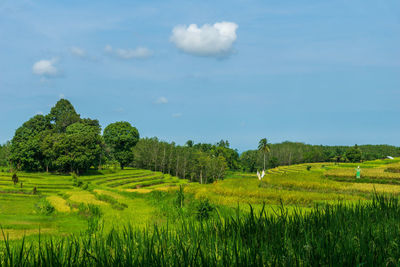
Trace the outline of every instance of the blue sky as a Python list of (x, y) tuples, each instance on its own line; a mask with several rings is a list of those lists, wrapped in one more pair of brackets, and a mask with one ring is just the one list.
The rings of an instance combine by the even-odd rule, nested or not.
[(287, 140), (326, 145), (385, 144), (400, 145), (400, 2), (359, 0), (345, 1), (267, 1), (225, 0), (213, 1), (0, 1), (0, 144), (11, 139), (16, 128), (35, 114), (48, 112), (60, 97), (68, 98), (83, 117), (97, 118), (103, 127), (112, 122), (126, 120), (136, 126), (142, 136), (157, 137), (182, 144), (189, 139), (199, 142), (216, 142), (221, 139), (228, 139), (233, 147), (241, 151), (256, 148), (259, 139), (265, 137), (273, 143)]

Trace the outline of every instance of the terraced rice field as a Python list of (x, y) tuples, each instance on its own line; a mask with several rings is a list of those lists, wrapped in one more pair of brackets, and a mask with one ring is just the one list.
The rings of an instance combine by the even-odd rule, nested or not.
[[(116, 225), (132, 224), (136, 227), (143, 227), (164, 220), (154, 212), (164, 204), (147, 199), (146, 195), (154, 190), (167, 191), (175, 191), (178, 185), (185, 185), (184, 193), (190, 193), (197, 199), (208, 198), (213, 204), (235, 210), (239, 205), (242, 210), (248, 210), (250, 204), (257, 209), (267, 204), (267, 211), (273, 213), (279, 205), (284, 204), (290, 209), (301, 209), (305, 212), (314, 206), (323, 203), (337, 203), (337, 201), (352, 203), (370, 200), (374, 192), (400, 195), (400, 175), (397, 171), (400, 167), (400, 159), (359, 163), (355, 164), (347, 163), (319, 163), (282, 166), (268, 170), (266, 176), (260, 182), (255, 174), (249, 173), (229, 172), (225, 179), (212, 184), (202, 185), (157, 172), (137, 169), (127, 169), (114, 172), (110, 170), (94, 171), (84, 176), (59, 175), (43, 173), (18, 173), (19, 181), (15, 186), (11, 178), (12, 174), (0, 171), (0, 225), (11, 239), (17, 239), (25, 235), (35, 237), (39, 227), (45, 235), (76, 233), (89, 226), (85, 218), (86, 211), (81, 211), (90, 204), (98, 208), (102, 215), (103, 228), (108, 229)], [(45, 200), (55, 211), (49, 215), (39, 209)], [(355, 169), (359, 164), (362, 170), (361, 179), (355, 179)], [(34, 187), (38, 193), (33, 195)]]
[[(43, 173), (17, 173), (19, 179), (18, 183), (14, 185), (11, 174), (7, 172), (0, 172), (0, 226), (10, 239), (17, 239), (23, 236), (36, 236), (40, 226), (42, 234), (53, 234), (57, 233), (64, 234), (78, 232), (87, 227), (87, 223), (79, 211), (80, 205), (86, 205), (91, 204), (99, 207), (103, 215), (103, 222), (106, 229), (121, 222), (128, 223), (138, 226), (145, 226), (153, 216), (154, 208), (142, 198), (128, 198), (122, 195), (126, 191), (133, 191), (137, 188), (146, 188), (150, 190), (161, 187), (171, 187), (188, 182), (172, 176), (145, 170), (128, 169), (115, 172), (108, 170), (94, 172), (87, 175), (76, 177), (69, 175), (62, 175)], [(46, 200), (56, 210), (50, 215), (43, 214), (38, 207)], [(34, 188), (37, 189), (34, 195)]]

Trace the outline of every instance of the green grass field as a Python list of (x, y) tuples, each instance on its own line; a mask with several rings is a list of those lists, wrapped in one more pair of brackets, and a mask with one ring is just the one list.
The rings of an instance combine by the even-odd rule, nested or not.
[[(357, 164), (343, 163), (336, 165), (332, 163), (320, 163), (282, 166), (269, 170), (263, 180), (259, 181), (255, 174), (230, 172), (225, 179), (212, 184), (202, 185), (157, 172), (130, 168), (116, 171), (108, 170), (93, 171), (88, 174), (77, 177), (69, 175), (60, 175), (44, 173), (18, 173), (19, 181), (15, 186), (11, 178), (12, 174), (4, 171), (0, 172), (0, 226), (10, 240), (18, 240), (25, 236), (29, 239), (35, 239), (39, 232), (45, 236), (64, 236), (81, 233), (89, 228), (91, 212), (90, 207), (97, 207), (101, 215), (99, 224), (105, 232), (117, 226), (131, 225), (142, 229), (155, 224), (164, 225), (173, 217), (174, 211), (170, 208), (179, 185), (184, 185), (184, 191), (187, 196), (185, 201), (206, 199), (219, 208), (220, 213), (233, 214), (238, 207), (245, 212), (249, 210), (249, 203), (258, 211), (266, 203), (266, 213), (273, 215), (282, 203), (290, 210), (310, 211), (315, 205), (340, 202), (352, 204), (370, 200), (375, 192), (396, 195), (400, 194), (400, 173), (396, 171), (400, 166), (400, 159), (394, 160), (381, 160)], [(355, 169), (359, 164), (362, 170), (362, 179), (355, 180)], [(34, 187), (38, 193), (33, 195)]]

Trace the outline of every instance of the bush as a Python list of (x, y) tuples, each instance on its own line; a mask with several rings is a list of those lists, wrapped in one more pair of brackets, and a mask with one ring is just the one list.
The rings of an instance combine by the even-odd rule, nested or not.
[(12, 176), (12, 180), (15, 186), (18, 182), (19, 180), (19, 179), (16, 173), (15, 172)]
[(310, 171), (312, 167), (313, 166), (307, 165), (306, 167), (307, 171)]
[(41, 214), (48, 215), (52, 214), (55, 210), (55, 209), (47, 200), (43, 198), (43, 199), (38, 202), (35, 206), (37, 211)]
[(210, 218), (211, 214), (214, 210), (214, 207), (210, 204), (208, 199), (202, 199), (197, 206), (197, 210), (196, 215), (197, 219), (202, 220), (206, 220)]
[(184, 205), (184, 199), (185, 199), (183, 186), (181, 184), (179, 188), (179, 189), (176, 193), (176, 198), (175, 203), (178, 208), (182, 208)]

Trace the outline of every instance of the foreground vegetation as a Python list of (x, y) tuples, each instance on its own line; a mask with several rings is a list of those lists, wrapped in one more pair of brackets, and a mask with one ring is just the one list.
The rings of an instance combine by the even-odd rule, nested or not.
[(306, 214), (295, 211), (290, 214), (284, 207), (276, 211), (276, 215), (269, 215), (262, 209), (260, 213), (255, 214), (252, 210), (243, 216), (238, 215), (225, 218), (214, 218), (202, 221), (194, 221), (183, 217), (173, 232), (167, 227), (153, 227), (143, 230), (138, 230), (128, 227), (113, 230), (105, 234), (100, 232), (83, 236), (74, 236), (58, 239), (48, 239), (28, 244), (23, 241), (12, 245), (6, 239), (0, 253), (0, 264), (7, 266), (41, 265), (106, 266), (222, 266), (262, 266), (266, 265), (283, 266), (318, 266), (322, 265), (337, 266), (376, 265), (395, 266), (400, 263), (400, 251), (398, 247), (400, 240), (400, 229), (397, 224), (400, 219), (400, 204), (397, 198), (376, 195), (371, 202), (349, 205), (339, 204), (316, 207)]

